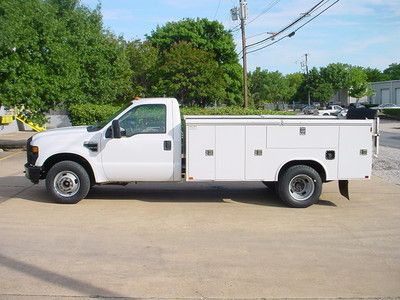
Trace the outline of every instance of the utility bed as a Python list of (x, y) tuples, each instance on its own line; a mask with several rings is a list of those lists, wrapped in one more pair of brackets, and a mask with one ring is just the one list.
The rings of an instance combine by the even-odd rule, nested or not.
[(186, 116), (186, 180), (194, 181), (277, 181), (281, 169), (287, 162), (300, 161), (317, 161), (325, 172), (325, 180), (356, 179), (370, 178), (371, 173), (373, 145), (372, 141), (374, 124), (374, 120), (354, 120), (340, 119), (336, 117), (299, 116)]

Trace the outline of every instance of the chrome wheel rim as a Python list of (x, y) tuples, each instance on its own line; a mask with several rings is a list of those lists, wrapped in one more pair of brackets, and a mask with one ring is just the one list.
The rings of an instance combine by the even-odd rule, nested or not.
[(63, 171), (58, 173), (55, 177), (54, 182), (54, 188), (57, 194), (58, 194), (63, 197), (71, 197), (78, 193), (78, 192), (80, 188), (80, 182), (79, 178), (74, 172), (70, 171)]
[(289, 192), (290, 194), (295, 200), (302, 201), (308, 200), (313, 194), (315, 190), (315, 183), (313, 179), (309, 176), (304, 174), (301, 174), (296, 176), (290, 181), (289, 186)]

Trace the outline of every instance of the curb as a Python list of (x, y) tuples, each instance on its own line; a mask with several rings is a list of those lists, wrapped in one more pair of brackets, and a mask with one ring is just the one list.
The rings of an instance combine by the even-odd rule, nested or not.
[(15, 150), (17, 149), (26, 150), (26, 141), (6, 141), (2, 140), (4, 141), (0, 141), (0, 149), (7, 150)]

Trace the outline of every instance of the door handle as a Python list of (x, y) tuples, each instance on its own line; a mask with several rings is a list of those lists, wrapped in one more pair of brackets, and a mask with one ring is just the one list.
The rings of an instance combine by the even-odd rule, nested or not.
[(172, 142), (170, 141), (164, 141), (164, 150), (167, 151), (171, 151), (172, 147)]

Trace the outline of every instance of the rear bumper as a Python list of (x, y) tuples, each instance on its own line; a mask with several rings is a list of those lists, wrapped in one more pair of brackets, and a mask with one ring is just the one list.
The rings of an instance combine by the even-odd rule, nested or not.
[(42, 169), (41, 167), (33, 166), (27, 163), (24, 167), (25, 167), (25, 174), (26, 178), (30, 180), (32, 183), (37, 184), (38, 184), (42, 173)]

